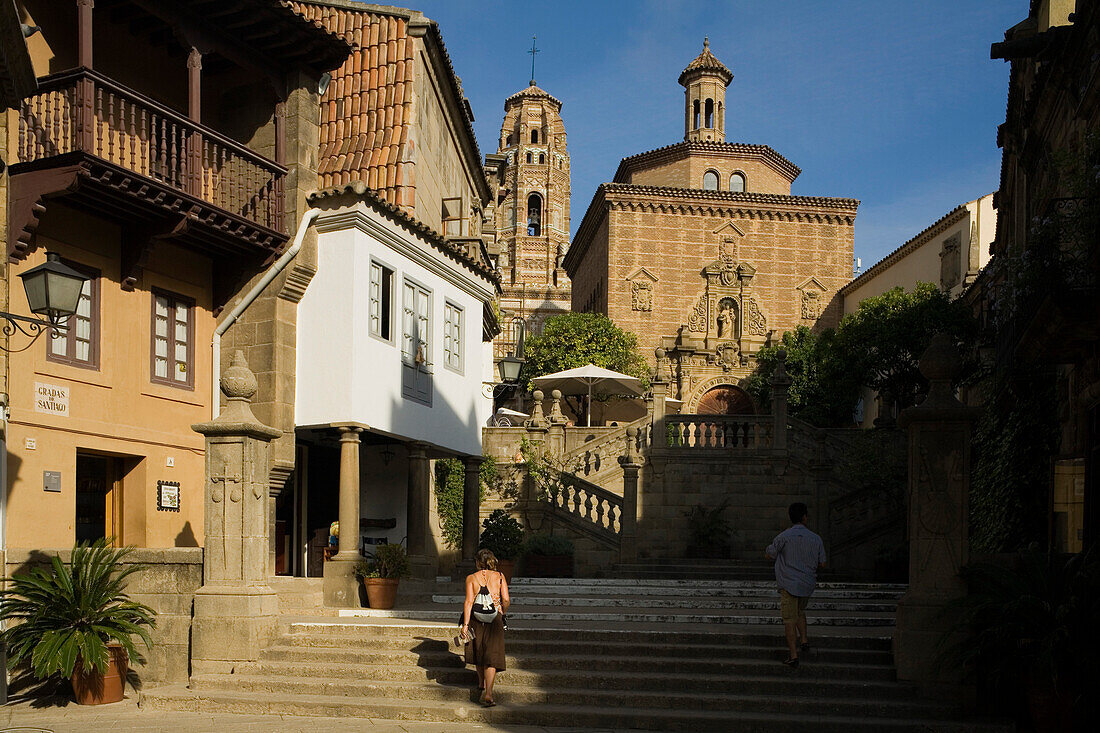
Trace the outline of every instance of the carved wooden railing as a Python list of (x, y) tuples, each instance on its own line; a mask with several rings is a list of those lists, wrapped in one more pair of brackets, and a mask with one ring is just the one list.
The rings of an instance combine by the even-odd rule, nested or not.
[(772, 447), (774, 420), (771, 416), (741, 415), (672, 415), (665, 418), (665, 446), (676, 449), (709, 450), (767, 449)]
[(600, 541), (607, 546), (617, 548), (622, 527), (623, 505), (622, 497), (585, 480), (564, 472), (560, 481), (546, 487), (542, 499), (554, 515), (569, 522), (574, 528)]
[(89, 154), (154, 180), (275, 231), (283, 231), (283, 188), (286, 169), (228, 138), (195, 122), (155, 101), (120, 85), (93, 70), (75, 69), (40, 79), (37, 93), (24, 100), (19, 111), (18, 161), (28, 163), (78, 151)]

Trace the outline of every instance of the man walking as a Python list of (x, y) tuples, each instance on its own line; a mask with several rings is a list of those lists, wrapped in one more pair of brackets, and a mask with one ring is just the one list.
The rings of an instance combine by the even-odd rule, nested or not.
[(821, 538), (805, 526), (808, 516), (808, 507), (803, 503), (794, 503), (789, 507), (788, 512), (792, 526), (776, 536), (766, 550), (767, 558), (775, 560), (775, 576), (780, 589), (782, 618), (789, 650), (789, 657), (783, 664), (796, 669), (799, 664), (799, 652), (809, 651), (805, 610), (816, 585), (817, 570), (825, 567), (826, 557)]

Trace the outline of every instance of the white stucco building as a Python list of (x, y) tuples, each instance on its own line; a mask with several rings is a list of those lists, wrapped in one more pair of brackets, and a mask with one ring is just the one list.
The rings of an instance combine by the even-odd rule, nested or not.
[[(863, 272), (839, 291), (845, 315), (856, 312), (861, 301), (884, 293), (899, 286), (910, 292), (919, 282), (936, 284), (953, 298), (959, 297), (975, 279), (990, 259), (990, 246), (996, 234), (996, 212), (993, 206), (993, 194), (991, 193), (957, 207), (936, 221)], [(862, 427), (871, 427), (882, 410), (877, 393), (865, 388), (862, 397)]]
[[(433, 567), (437, 550), (433, 540), (430, 459), (459, 457), (476, 466), (482, 454), (481, 429), (492, 413), (492, 340), (494, 319), (491, 305), (497, 287), (482, 240), (445, 238), (386, 202), (360, 182), (312, 195), (310, 204), (322, 210), (314, 224), (317, 234), (317, 271), (298, 307), (296, 390), (295, 411), (299, 442), (312, 455), (301, 458), (309, 480), (324, 483), (331, 502), (331, 484), (339, 484), (341, 535), (344, 540), (346, 492), (354, 480), (360, 535), (354, 546), (368, 552), (371, 544), (406, 542), (411, 557)], [(331, 447), (339, 439), (339, 459)], [(317, 456), (328, 465), (316, 466)]]

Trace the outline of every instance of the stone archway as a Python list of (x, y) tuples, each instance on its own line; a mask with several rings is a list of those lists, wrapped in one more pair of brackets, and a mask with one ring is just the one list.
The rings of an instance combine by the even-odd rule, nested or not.
[(753, 400), (746, 391), (736, 386), (727, 384), (720, 384), (709, 389), (700, 397), (696, 409), (696, 414), (719, 415), (736, 415), (755, 414), (756, 410)]

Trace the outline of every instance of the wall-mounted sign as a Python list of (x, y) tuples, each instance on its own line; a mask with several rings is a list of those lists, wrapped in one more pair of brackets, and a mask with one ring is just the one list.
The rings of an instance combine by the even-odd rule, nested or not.
[(179, 482), (158, 480), (157, 495), (157, 509), (160, 511), (180, 511), (180, 487)]
[(69, 387), (45, 383), (35, 382), (34, 387), (35, 412), (64, 416), (69, 416)]
[(43, 471), (43, 489), (48, 492), (59, 493), (61, 492), (61, 471)]

